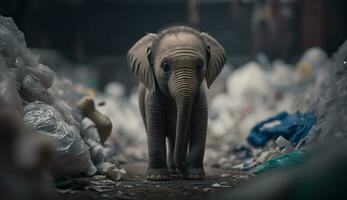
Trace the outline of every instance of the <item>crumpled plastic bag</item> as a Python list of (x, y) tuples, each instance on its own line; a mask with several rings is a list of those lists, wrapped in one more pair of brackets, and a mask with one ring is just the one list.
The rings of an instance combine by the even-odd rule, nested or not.
[(40, 133), (47, 135), (53, 138), (56, 143), (57, 162), (54, 168), (53, 174), (56, 176), (72, 175), (76, 175), (80, 173), (85, 173), (88, 175), (92, 175), (96, 173), (96, 169), (91, 160), (89, 152), (88, 147), (84, 142), (79, 134), (79, 129), (75, 126), (67, 124), (63, 119), (62, 115), (54, 108), (39, 101), (36, 101), (31, 103), (24, 107), (24, 123), (30, 126), (36, 130)]
[(46, 93), (45, 89), (46, 89), (52, 86), (55, 76), (55, 72), (48, 67), (44, 65), (39, 62), (39, 57), (32, 53), (30, 49), (26, 45), (24, 35), (18, 28), (14, 22), (12, 18), (4, 17), (0, 15), (0, 52), (5, 59), (7, 65), (12, 76), (13, 76), (17, 83), (16, 87), (20, 90), (21, 95), (24, 96), (24, 100), (31, 102), (38, 99), (42, 101), (46, 101), (49, 100)]
[[(290, 116), (287, 112), (282, 112), (265, 120), (260, 122), (253, 127), (247, 140), (250, 144), (256, 147), (261, 147), (265, 146), (267, 141), (271, 139), (276, 139), (280, 136), (284, 137), (292, 143), (296, 144), (302, 139), (306, 136), (315, 123), (316, 119), (313, 113), (307, 113), (303, 114), (298, 112)], [(277, 124), (272, 127), (267, 127), (270, 123), (279, 122), (279, 124)]]

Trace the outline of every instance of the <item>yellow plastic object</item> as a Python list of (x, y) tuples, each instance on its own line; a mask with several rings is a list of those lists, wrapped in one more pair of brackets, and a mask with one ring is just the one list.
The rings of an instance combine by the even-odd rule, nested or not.
[(110, 119), (105, 115), (96, 110), (94, 101), (91, 96), (86, 96), (82, 98), (81, 98), (78, 103), (78, 107), (80, 108), (86, 117), (87, 117), (94, 122), (99, 133), (100, 139), (102, 144), (104, 143), (109, 136), (112, 130), (112, 123)]

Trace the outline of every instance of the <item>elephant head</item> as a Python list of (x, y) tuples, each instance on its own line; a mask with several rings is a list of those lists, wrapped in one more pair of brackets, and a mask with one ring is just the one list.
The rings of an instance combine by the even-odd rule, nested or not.
[(221, 71), (225, 61), (225, 53), (223, 48), (216, 40), (206, 33), (201, 33), (191, 28), (183, 26), (177, 26), (163, 30), (157, 34), (149, 33), (138, 41), (128, 52), (128, 65), (139, 81), (151, 92), (155, 92), (158, 90), (167, 96), (171, 96), (176, 101), (177, 111), (176, 138), (176, 143), (174, 153), (174, 158), (175, 162), (178, 167), (184, 167), (184, 145), (187, 145), (187, 132), (193, 100), (196, 93), (205, 78), (209, 88), (217, 76)]

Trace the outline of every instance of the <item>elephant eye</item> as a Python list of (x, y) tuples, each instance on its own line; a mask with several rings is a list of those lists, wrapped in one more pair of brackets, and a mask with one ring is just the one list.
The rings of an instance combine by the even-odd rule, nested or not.
[(170, 71), (170, 63), (166, 60), (164, 60), (161, 64), (161, 66), (162, 70), (166, 73)]
[(199, 69), (203, 68), (204, 64), (205, 63), (201, 60), (199, 60), (197, 64), (197, 68)]

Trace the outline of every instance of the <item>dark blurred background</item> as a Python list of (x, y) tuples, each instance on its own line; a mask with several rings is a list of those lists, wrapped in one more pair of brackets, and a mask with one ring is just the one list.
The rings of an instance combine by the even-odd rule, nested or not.
[[(96, 85), (97, 88), (102, 88), (110, 81), (115, 80), (127, 84), (129, 77), (123, 73), (127, 70), (125, 66), (125, 55), (127, 51), (140, 37), (149, 32), (155, 32), (164, 27), (177, 24), (189, 25), (211, 34), (226, 48), (228, 55), (228, 62), (236, 66), (255, 57), (260, 52), (266, 53), (270, 60), (282, 59), (290, 63), (296, 62), (300, 55), (307, 49), (314, 46), (322, 47), (330, 56), (347, 37), (347, 11), (347, 1), (341, 0), (0, 0), (0, 14), (13, 17), (20, 29), (24, 32), (29, 47), (37, 49), (48, 49), (75, 63), (88, 63), (91, 69), (96, 71), (100, 74)], [(56, 68), (62, 66), (50, 66)]]

